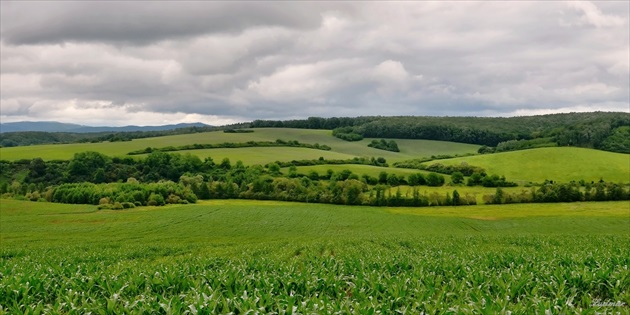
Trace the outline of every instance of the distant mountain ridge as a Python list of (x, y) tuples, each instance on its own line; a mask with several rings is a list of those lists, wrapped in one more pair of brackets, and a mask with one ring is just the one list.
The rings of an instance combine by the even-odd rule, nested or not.
[(41, 132), (57, 132), (80, 133), (114, 132), (156, 131), (160, 131), (171, 130), (180, 128), (195, 127), (204, 127), (211, 126), (201, 123), (185, 123), (154, 126), (134, 126), (134, 125), (118, 127), (102, 126), (97, 127), (66, 123), (46, 121), (22, 121), (20, 122), (0, 123), (0, 133), (36, 131)]

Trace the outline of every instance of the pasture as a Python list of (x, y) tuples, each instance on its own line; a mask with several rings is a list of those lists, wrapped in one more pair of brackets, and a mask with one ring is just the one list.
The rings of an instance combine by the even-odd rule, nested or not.
[(212, 200), (193, 205), (137, 208), (123, 211), (97, 210), (95, 206), (39, 203), (0, 199), (0, 313), (128, 313), (199, 314), (256, 312), (261, 313), (497, 313), (627, 313), (630, 300), (630, 246), (630, 206), (628, 202), (571, 203), (460, 207), (402, 208), (382, 208), (236, 200)]
[(504, 175), (508, 180), (520, 183), (535, 182), (540, 183), (547, 179), (562, 182), (585, 180), (589, 182), (603, 180), (611, 182), (621, 182), (626, 183), (630, 182), (630, 155), (583, 148), (569, 147), (550, 147), (483, 155), (456, 158), (444, 160), (428, 162), (424, 164), (441, 163), (445, 165), (456, 165), (465, 162), (471, 165), (482, 167), (490, 174)]
[[(220, 131), (159, 137), (139, 139), (125, 142), (113, 142), (43, 145), (4, 148), (0, 148), (0, 159), (9, 161), (39, 157), (45, 160), (64, 160), (71, 159), (76, 152), (95, 151), (111, 156), (123, 156), (132, 151), (153, 147), (155, 148), (193, 144), (212, 144), (228, 142), (266, 141), (285, 140), (296, 140), (303, 143), (327, 145), (331, 147), (331, 151), (297, 148), (282, 147), (278, 148), (246, 148), (197, 150), (179, 151), (179, 153), (189, 153), (198, 155), (203, 158), (209, 156), (216, 160), (220, 160), (227, 157), (233, 161), (240, 160), (248, 164), (264, 164), (278, 160), (285, 161), (296, 159), (315, 159), (321, 156), (333, 158), (345, 159), (357, 156), (362, 157), (382, 156), (391, 162), (434, 155), (446, 154), (450, 155), (472, 153), (476, 152), (480, 146), (442, 141), (420, 140), (397, 140), (402, 151), (398, 153), (371, 148), (366, 145), (372, 140), (367, 139), (357, 142), (347, 142), (332, 136), (331, 131), (327, 130), (260, 128), (251, 133), (225, 133)], [(269, 149), (270, 153), (262, 152), (256, 152), (260, 149)], [(250, 149), (255, 151), (250, 155)]]
[[(450, 155), (475, 153), (480, 146), (442, 141), (396, 139), (402, 152), (392, 152), (371, 148), (367, 146), (371, 139), (366, 139), (356, 142), (349, 142), (333, 137), (328, 130), (261, 128), (252, 133), (234, 133), (212, 132), (138, 139), (126, 142), (114, 142), (46, 145), (0, 148), (0, 160), (10, 161), (40, 157), (45, 160), (71, 159), (76, 152), (95, 151), (111, 156), (124, 156), (129, 152), (149, 147), (182, 146), (180, 145), (231, 142), (239, 143), (253, 141), (297, 140), (303, 143), (327, 145), (331, 147), (330, 151), (290, 147), (271, 147), (225, 148), (177, 151), (176, 153), (197, 155), (201, 158), (211, 157), (217, 162), (228, 157), (233, 163), (240, 160), (247, 165), (259, 164), (263, 165), (270, 162), (325, 158), (330, 159), (349, 159), (355, 157), (385, 157), (390, 165), (397, 161), (441, 155)], [(603, 179), (610, 182), (630, 182), (630, 155), (589, 149), (570, 147), (552, 147), (463, 157), (425, 162), (426, 165), (437, 163), (449, 165), (465, 163), (484, 168), (490, 174), (504, 175), (508, 180), (516, 182), (520, 185), (532, 182), (541, 183), (546, 179), (563, 182), (584, 180), (588, 182)], [(322, 173), (329, 169), (337, 170), (348, 169), (359, 175), (366, 174), (375, 176), (383, 170), (401, 175), (409, 174), (417, 171), (391, 168), (384, 169), (361, 165), (327, 165), (319, 166), (300, 167), (299, 172), (306, 173), (312, 169)], [(133, 158), (141, 158), (145, 155), (137, 155)]]

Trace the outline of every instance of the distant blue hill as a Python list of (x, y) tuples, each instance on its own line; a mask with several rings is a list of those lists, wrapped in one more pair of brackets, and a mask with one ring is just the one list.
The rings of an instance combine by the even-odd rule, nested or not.
[(96, 127), (73, 124), (56, 122), (40, 121), (37, 122), (23, 121), (21, 122), (0, 123), (0, 133), (33, 131), (48, 132), (90, 133), (101, 132), (122, 132), (145, 131), (159, 131), (170, 130), (189, 127), (205, 127), (210, 126), (202, 123), (185, 123), (155, 126), (134, 126), (112, 127), (104, 126)]

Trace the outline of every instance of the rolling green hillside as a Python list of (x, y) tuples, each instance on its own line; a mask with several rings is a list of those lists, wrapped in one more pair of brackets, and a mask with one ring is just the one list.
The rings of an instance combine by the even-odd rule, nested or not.
[(318, 150), (295, 148), (263, 148), (219, 149), (178, 151), (182, 153), (189, 152), (204, 157), (211, 156), (215, 161), (227, 157), (234, 161), (241, 160), (247, 164), (263, 164), (277, 160), (288, 161), (295, 159), (315, 159), (321, 156), (328, 158), (345, 159), (357, 156), (382, 156), (391, 162), (401, 160), (444, 154), (463, 154), (476, 152), (479, 146), (467, 144), (440, 141), (420, 140), (397, 140), (402, 151), (398, 153), (366, 147), (371, 139), (366, 139), (360, 142), (347, 142), (331, 136), (331, 131), (324, 130), (266, 128), (261, 128), (252, 133), (225, 133), (220, 131), (139, 139), (123, 142), (86, 143), (26, 146), (22, 147), (0, 148), (0, 159), (7, 160), (31, 159), (38, 156), (45, 160), (66, 159), (72, 158), (75, 153), (87, 151), (95, 151), (111, 156), (122, 156), (132, 151), (144, 149), (148, 147), (156, 148), (192, 144), (235, 142), (289, 140), (296, 140), (303, 143), (328, 145), (333, 149), (329, 152)]
[(524, 182), (542, 182), (547, 179), (562, 182), (568, 182), (574, 180), (597, 181), (602, 180), (616, 182), (630, 182), (630, 155), (626, 154), (608, 152), (590, 149), (570, 147), (556, 147), (552, 148), (542, 148), (485, 155), (481, 155), (428, 162), (424, 164), (441, 163), (447, 165), (453, 165), (465, 162), (471, 165), (483, 167), (490, 174), (504, 175), (509, 181)]
[[(6, 148), (0, 148), (0, 159), (8, 161), (40, 157), (46, 160), (71, 159), (76, 152), (95, 151), (111, 156), (123, 156), (132, 151), (151, 147), (155, 148), (193, 144), (258, 141), (297, 140), (303, 143), (327, 145), (331, 147), (331, 151), (289, 147), (264, 147), (211, 149), (178, 151), (178, 153), (191, 153), (201, 158), (212, 157), (216, 162), (228, 157), (233, 162), (240, 160), (249, 165), (283, 161), (324, 158), (329, 159), (349, 159), (356, 156), (373, 157), (383, 156), (390, 163), (403, 160), (445, 154), (463, 154), (476, 152), (479, 146), (459, 143), (425, 140), (396, 140), (402, 152), (392, 152), (371, 148), (367, 146), (371, 139), (366, 139), (356, 142), (349, 142), (333, 137), (328, 130), (277, 128), (261, 128), (252, 133), (225, 133), (220, 131), (140, 139), (124, 142), (115, 142), (29, 146)], [(463, 162), (485, 168), (489, 174), (505, 175), (508, 180), (522, 184), (530, 182), (541, 182), (547, 179), (563, 182), (574, 180), (598, 181), (602, 177), (605, 181), (630, 182), (630, 155), (574, 147), (538, 148), (536, 149), (456, 158), (425, 163), (459, 164)], [(349, 169), (358, 174), (367, 174), (375, 176), (383, 170), (403, 175), (415, 172), (414, 170), (393, 170), (361, 165), (343, 165), (341, 166), (324, 166), (302, 167), (298, 170), (305, 173), (313, 169), (323, 174), (329, 167), (335, 171)]]

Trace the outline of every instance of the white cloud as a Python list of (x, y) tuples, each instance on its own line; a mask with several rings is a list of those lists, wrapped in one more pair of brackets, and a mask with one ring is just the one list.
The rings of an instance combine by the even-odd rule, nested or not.
[(610, 14), (605, 14), (593, 3), (589, 1), (568, 1), (567, 5), (571, 8), (582, 13), (581, 20), (582, 23), (592, 25), (596, 27), (601, 27), (622, 26), (627, 22), (622, 17)]

